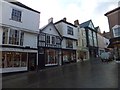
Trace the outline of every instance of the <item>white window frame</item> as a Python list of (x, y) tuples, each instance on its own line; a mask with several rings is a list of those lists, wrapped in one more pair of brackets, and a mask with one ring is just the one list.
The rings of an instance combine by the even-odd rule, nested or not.
[(120, 37), (120, 34), (118, 35), (115, 34), (115, 29), (119, 28), (120, 30), (120, 25), (116, 25), (112, 28), (113, 32), (113, 36), (116, 37)]

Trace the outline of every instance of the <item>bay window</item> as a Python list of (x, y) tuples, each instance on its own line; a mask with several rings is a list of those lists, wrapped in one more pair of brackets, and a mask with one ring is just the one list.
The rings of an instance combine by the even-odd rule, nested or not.
[(3, 38), (2, 36), (3, 40), (2, 38), (2, 44), (8, 44), (17, 45), (21, 45), (22, 47), (23, 43), (24, 33), (25, 32), (17, 30), (9, 28), (3, 27)]

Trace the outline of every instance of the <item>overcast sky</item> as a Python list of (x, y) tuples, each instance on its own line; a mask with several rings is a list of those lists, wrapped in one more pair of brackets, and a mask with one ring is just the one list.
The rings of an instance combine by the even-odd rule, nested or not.
[(100, 26), (101, 32), (105, 31), (107, 32), (109, 31), (108, 20), (106, 16), (104, 16), (105, 13), (117, 7), (118, 7), (118, 1), (120, 0), (16, 0), (19, 1), (24, 4), (40, 12), (41, 12), (40, 17), (40, 28), (47, 24), (48, 23), (48, 19), (52, 17), (53, 17), (53, 22), (55, 22), (62, 19), (62, 18), (66, 17), (68, 22), (74, 23), (75, 20), (78, 19), (80, 23), (87, 21), (91, 19), (92, 19), (93, 23), (95, 27)]

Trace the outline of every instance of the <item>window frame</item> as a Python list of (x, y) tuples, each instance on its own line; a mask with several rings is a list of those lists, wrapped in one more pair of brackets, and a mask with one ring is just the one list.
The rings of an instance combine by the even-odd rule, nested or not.
[(73, 28), (74, 27), (67, 26), (67, 34), (72, 35), (74, 35)]
[(18, 22), (22, 22), (22, 11), (18, 9), (14, 8), (12, 8), (11, 16), (11, 20), (13, 20)]

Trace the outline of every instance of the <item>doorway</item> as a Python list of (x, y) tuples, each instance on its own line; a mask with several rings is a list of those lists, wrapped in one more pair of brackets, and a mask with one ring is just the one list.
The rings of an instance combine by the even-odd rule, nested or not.
[(36, 56), (37, 58), (37, 53), (28, 53), (28, 70), (31, 71), (36, 70), (36, 58), (37, 60)]

